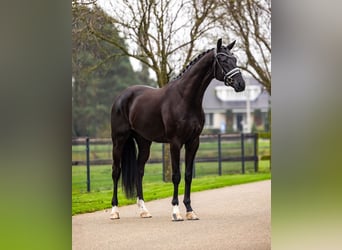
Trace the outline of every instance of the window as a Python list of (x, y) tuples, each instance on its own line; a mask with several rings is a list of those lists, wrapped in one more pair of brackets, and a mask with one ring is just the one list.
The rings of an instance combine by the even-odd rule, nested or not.
[(213, 122), (213, 113), (206, 113), (205, 116), (205, 126), (210, 127), (212, 127), (214, 125)]

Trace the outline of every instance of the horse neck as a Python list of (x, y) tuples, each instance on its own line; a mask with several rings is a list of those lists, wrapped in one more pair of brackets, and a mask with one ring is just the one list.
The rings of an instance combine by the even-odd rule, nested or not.
[(187, 99), (192, 104), (202, 105), (202, 102), (205, 91), (210, 83), (214, 76), (213, 70), (214, 56), (212, 51), (205, 55), (189, 69), (180, 80), (178, 84), (179, 90), (182, 94), (184, 99)]

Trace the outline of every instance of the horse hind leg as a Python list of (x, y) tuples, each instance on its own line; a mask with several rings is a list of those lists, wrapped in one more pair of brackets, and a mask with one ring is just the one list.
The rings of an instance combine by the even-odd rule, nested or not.
[(150, 149), (151, 143), (152, 142), (145, 139), (140, 136), (136, 135), (135, 139), (138, 145), (138, 151), (139, 149), (138, 158), (138, 169), (139, 173), (137, 187), (137, 204), (139, 209), (139, 213), (141, 218), (151, 218), (152, 216), (149, 212), (144, 202), (143, 194), (142, 179), (143, 181), (144, 171), (145, 165), (148, 159), (150, 154)]
[(112, 209), (110, 215), (110, 219), (118, 219), (120, 218), (119, 214), (118, 203), (117, 193), (119, 177), (120, 173), (120, 169), (113, 169), (112, 172), (112, 177), (114, 185), (113, 191), (112, 204)]
[(120, 219), (118, 205), (118, 199), (117, 195), (118, 189), (118, 183), (120, 178), (121, 172), (121, 157), (123, 148), (122, 146), (124, 143), (124, 139), (123, 137), (121, 141), (117, 140), (117, 138), (113, 138), (113, 150), (112, 155), (113, 159), (112, 170), (113, 190), (112, 203), (111, 201), (112, 207), (112, 209), (110, 215), (110, 219)]
[(139, 211), (139, 213), (141, 218), (152, 218), (152, 216), (148, 210), (145, 204), (143, 199), (141, 199), (137, 198), (137, 203)]
[(120, 161), (120, 152), (118, 152), (118, 150), (113, 147), (113, 159), (112, 172), (113, 188), (112, 207), (111, 213), (110, 215), (110, 219), (118, 219), (120, 218), (119, 214), (118, 203), (118, 199), (117, 195), (118, 189), (118, 184), (121, 172)]

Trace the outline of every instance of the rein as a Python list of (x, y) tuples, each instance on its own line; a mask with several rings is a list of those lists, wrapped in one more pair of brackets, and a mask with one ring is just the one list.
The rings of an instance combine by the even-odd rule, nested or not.
[(215, 73), (216, 75), (216, 67), (215, 69), (216, 63), (217, 63), (221, 69), (223, 74), (224, 74), (224, 84), (227, 86), (231, 85), (233, 82), (233, 76), (239, 73), (240, 73), (240, 69), (236, 67), (231, 70), (228, 72), (226, 72), (224, 68), (222, 66), (217, 57), (217, 55), (223, 55), (228, 57), (232, 57), (231, 56), (223, 52), (216, 53), (215, 51), (214, 73), (214, 77), (216, 78)]

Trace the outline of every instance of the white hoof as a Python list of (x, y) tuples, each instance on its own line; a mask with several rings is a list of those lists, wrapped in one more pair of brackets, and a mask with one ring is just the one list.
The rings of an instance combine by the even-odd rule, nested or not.
[(143, 200), (141, 200), (137, 199), (137, 204), (140, 211), (140, 217), (143, 218), (151, 218), (152, 216), (147, 209), (145, 205)]
[(172, 217), (172, 221), (184, 221), (184, 220), (178, 212), (178, 214), (174, 214), (173, 212)]
[(120, 219), (118, 208), (119, 207), (115, 206), (112, 208), (112, 210), (110, 214), (110, 219), (114, 220), (115, 219)]
[(143, 211), (141, 212), (140, 213), (140, 217), (143, 218), (150, 218), (153, 216), (147, 211)]
[(198, 216), (196, 215), (194, 211), (190, 211), (192, 212), (187, 212), (186, 215), (186, 219), (189, 220), (199, 220)]
[(119, 213), (117, 212), (112, 213), (110, 215), (110, 219), (115, 220), (116, 219), (120, 219)]
[(172, 221), (182, 221), (184, 220), (180, 214), (179, 208), (178, 205), (174, 205), (176, 206), (173, 206)]

